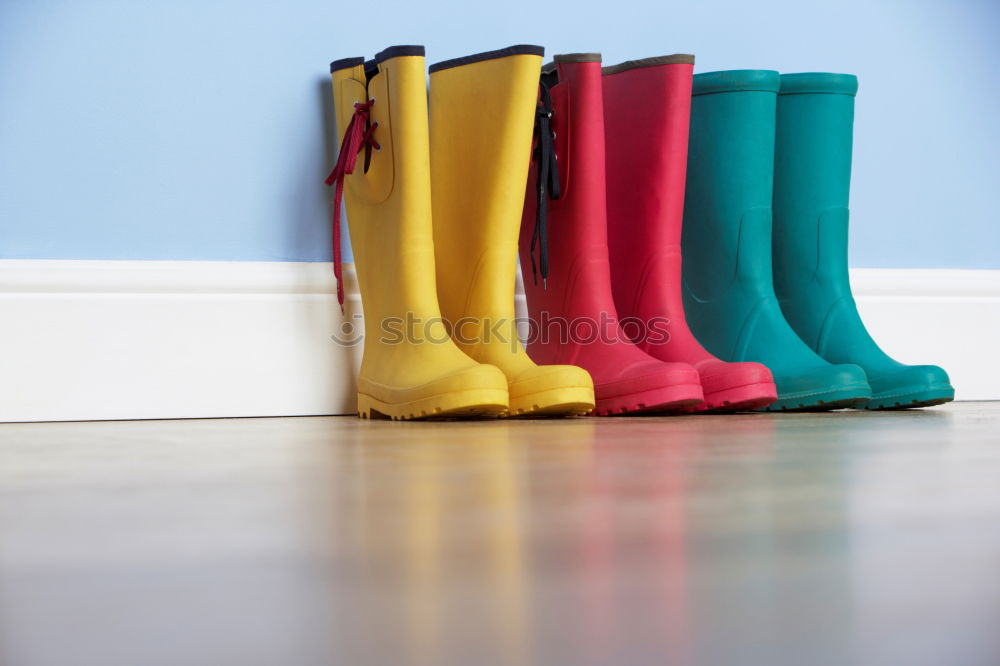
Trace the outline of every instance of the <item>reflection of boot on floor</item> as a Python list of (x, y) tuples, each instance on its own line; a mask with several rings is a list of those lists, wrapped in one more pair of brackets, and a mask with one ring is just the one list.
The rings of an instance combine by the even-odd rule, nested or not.
[(861, 405), (872, 396), (863, 369), (853, 364), (834, 365), (822, 359), (798, 337), (784, 318), (773, 289), (771, 257), (771, 203), (773, 179), (776, 99), (779, 83), (777, 71), (739, 70), (701, 74), (694, 77), (687, 181), (682, 238), (684, 306), (691, 330), (710, 353), (726, 361), (755, 361), (767, 365), (774, 377), (779, 400), (764, 409), (828, 409)]
[(626, 412), (682, 410), (703, 402), (698, 372), (687, 363), (667, 363), (654, 359), (632, 343), (618, 325), (611, 287), (606, 221), (604, 129), (600, 56), (596, 54), (556, 55), (554, 65), (545, 66), (541, 84), (541, 106), (538, 118), (538, 138), (528, 182), (520, 238), (520, 255), (530, 319), (539, 327), (548, 319), (600, 328), (610, 318), (609, 334), (592, 341), (556, 336), (528, 343), (528, 352), (537, 363), (570, 363), (588, 370), (594, 381), (597, 414), (610, 414)]
[(774, 193), (774, 281), (784, 315), (799, 336), (818, 354), (831, 363), (855, 363), (865, 370), (874, 395), (860, 406), (871, 409), (936, 405), (953, 400), (954, 391), (944, 370), (936, 366), (906, 366), (892, 359), (877, 346), (861, 321), (850, 288), (848, 273), (848, 206), (852, 150), (854, 103), (858, 80), (853, 75), (824, 73), (782, 74), (777, 106), (777, 128)]
[[(387, 48), (366, 64), (362, 58), (341, 59), (331, 64), (335, 113), (343, 150), (359, 152), (352, 174), (342, 173), (343, 191), (366, 325), (364, 353), (358, 380), (359, 413), (362, 417), (387, 416), (395, 419), (463, 415), (500, 415), (508, 409), (507, 380), (498, 368), (473, 361), (450, 340), (440, 315), (436, 291), (432, 229), (427, 103), (423, 47), (404, 46)], [(386, 325), (404, 333), (392, 343), (382, 339)]]
[(474, 360), (498, 366), (507, 377), (511, 415), (584, 414), (594, 408), (594, 387), (586, 370), (570, 365), (537, 365), (525, 352), (517, 335), (514, 307), (517, 245), (530, 153), (543, 48), (522, 45), (434, 64), (430, 69), (430, 125), (433, 220), (438, 294), (444, 318), (459, 329), (452, 332), (458, 346)]
[(607, 169), (608, 233), (615, 304), (620, 315), (648, 323), (662, 317), (668, 320), (669, 341), (661, 342), (635, 340), (644, 351), (661, 361), (690, 363), (698, 370), (706, 401), (695, 410), (747, 410), (765, 406), (776, 400), (776, 389), (769, 369), (756, 362), (726, 363), (708, 353), (692, 334), (686, 322), (681, 294), (681, 237), (694, 56), (681, 54), (644, 59), (604, 68), (603, 87)]

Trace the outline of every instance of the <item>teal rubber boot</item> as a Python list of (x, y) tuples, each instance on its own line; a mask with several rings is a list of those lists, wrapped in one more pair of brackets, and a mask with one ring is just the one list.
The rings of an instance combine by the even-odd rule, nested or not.
[(955, 394), (945, 370), (934, 365), (907, 366), (892, 359), (879, 348), (862, 323), (850, 288), (848, 272), (848, 208), (853, 136), (854, 102), (858, 84), (854, 75), (825, 73), (782, 74), (777, 109), (773, 211), (774, 285), (784, 316), (801, 339), (823, 358), (832, 363), (852, 363), (864, 368), (874, 395), (860, 407), (867, 409), (887, 409), (936, 405), (952, 400)]
[(769, 366), (774, 377), (779, 399), (765, 410), (832, 409), (854, 406), (867, 402), (872, 393), (863, 370), (856, 365), (827, 363), (798, 337), (784, 318), (772, 284), (772, 201), (776, 102), (780, 81), (777, 71), (741, 70), (699, 74), (694, 77), (686, 195), (682, 236), (684, 309), (692, 332), (712, 354), (726, 361), (757, 361)]

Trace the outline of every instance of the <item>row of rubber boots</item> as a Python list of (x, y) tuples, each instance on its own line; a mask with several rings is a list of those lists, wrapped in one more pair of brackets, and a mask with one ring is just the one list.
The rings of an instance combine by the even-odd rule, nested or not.
[[(330, 64), (342, 154), (328, 181), (345, 200), (366, 325), (365, 349), (358, 384), (359, 415), (399, 419), (472, 415), (559, 415), (783, 409), (884, 408), (938, 404), (954, 396), (946, 374), (935, 366), (904, 366), (887, 357), (870, 338), (857, 314), (847, 278), (847, 206), (856, 79), (848, 75), (734, 71), (693, 76), (693, 55), (671, 55), (602, 68), (599, 54), (560, 55), (543, 68), (541, 46), (516, 46), (439, 63), (430, 68), (429, 115), (423, 47), (386, 48), (371, 60), (348, 58)], [(514, 306), (517, 255), (523, 269), (529, 319), (527, 354), (519, 342)], [(335, 224), (335, 270), (340, 281), (339, 242)]]

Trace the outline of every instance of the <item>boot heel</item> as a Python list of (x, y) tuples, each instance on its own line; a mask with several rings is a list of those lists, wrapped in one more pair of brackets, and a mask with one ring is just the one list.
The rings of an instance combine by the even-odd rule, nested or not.
[(359, 392), (357, 396), (358, 412), (358, 417), (362, 419), (372, 419), (372, 402), (370, 397)]
[(396, 418), (389, 406), (363, 393), (358, 393), (358, 417), (362, 419), (373, 420), (395, 420)]

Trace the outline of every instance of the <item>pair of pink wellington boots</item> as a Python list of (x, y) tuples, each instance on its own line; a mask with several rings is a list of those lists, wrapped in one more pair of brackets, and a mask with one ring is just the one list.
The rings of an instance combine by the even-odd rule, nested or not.
[(538, 364), (573, 364), (588, 370), (594, 382), (597, 415), (643, 412), (733, 411), (757, 409), (773, 402), (777, 396), (772, 374), (763, 364), (749, 362), (729, 363), (715, 358), (698, 343), (686, 324), (681, 295), (681, 239), (694, 56), (676, 55), (628, 62), (602, 69), (600, 54), (556, 55), (554, 63), (543, 68), (533, 158), (518, 246), (531, 322), (527, 351)]

